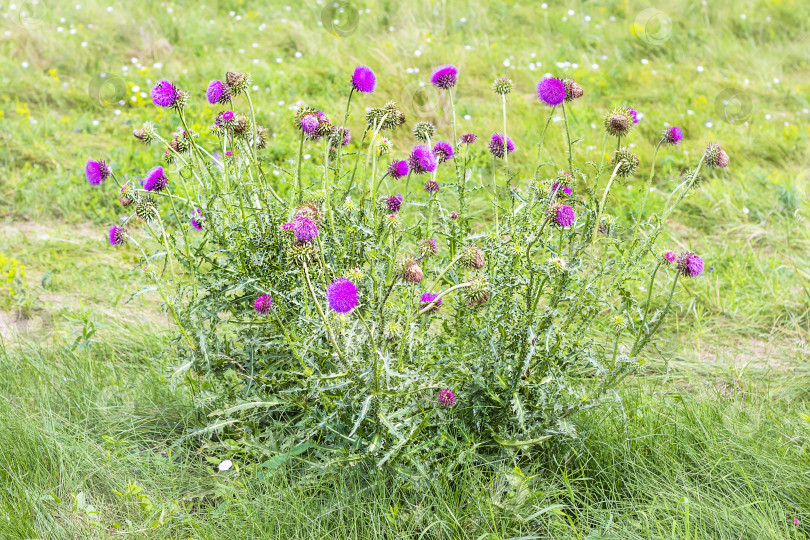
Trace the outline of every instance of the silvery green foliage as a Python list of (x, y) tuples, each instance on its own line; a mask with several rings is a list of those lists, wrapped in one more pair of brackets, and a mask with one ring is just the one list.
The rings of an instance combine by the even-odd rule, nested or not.
[[(148, 242), (134, 239), (177, 327), (178, 368), (171, 377), (188, 385), (210, 424), (194, 434), (245, 440), (245, 451), (276, 452), (281, 456), (313, 452), (326, 461), (372, 458), (379, 464), (396, 464), (418, 470), (465, 447), (481, 452), (531, 451), (553, 436), (576, 436), (576, 412), (615, 400), (614, 388), (641, 365), (640, 353), (660, 327), (678, 281), (677, 271), (658, 256), (655, 244), (662, 222), (692, 186), (687, 179), (651, 220), (621, 228), (602, 208), (621, 164), (579, 170), (569, 156), (570, 173), (524, 178), (502, 175), (504, 167), (471, 173), (485, 149), (457, 143), (454, 156), (431, 177), (442, 185), (436, 196), (423, 192), (421, 184), (431, 175), (412, 175), (393, 186), (373, 144), (386, 118), (377, 118), (351, 151), (330, 149), (334, 136), (312, 139), (324, 156), (316, 165), (301, 159), (305, 134), (292, 145), (266, 148), (276, 159), (261, 156), (254, 119), (241, 131), (215, 129), (209, 137), (189, 138), (185, 151), (174, 151), (154, 127), (155, 140), (164, 143), (177, 170), (168, 171), (170, 188), (158, 198), (128, 184), (127, 195), (136, 201), (123, 223), (136, 219), (134, 208), (157, 206), (140, 227), (158, 248), (147, 251)], [(359, 304), (344, 315), (327, 309), (326, 286), (339, 277), (348, 277), (358, 288)], [(284, 225), (303, 215), (316, 223), (319, 233), (314, 242), (302, 245)], [(569, 228), (555, 225), (557, 206), (572, 206), (577, 221)], [(406, 197), (402, 210), (393, 216), (381, 201), (400, 190)], [(492, 213), (471, 225), (470, 199), (488, 204)], [(261, 293), (274, 298), (271, 313), (254, 312), (253, 301)], [(457, 400), (448, 408), (437, 403), (438, 390), (451, 388)], [(441, 294), (442, 306), (421, 306), (421, 293)], [(187, 214), (201, 219), (201, 232), (188, 226)], [(285, 148), (297, 148), (299, 153), (289, 168)], [(423, 239), (436, 239), (438, 253), (427, 249)], [(249, 101), (241, 118), (255, 118)], [(638, 299), (640, 284), (650, 292)], [(177, 111), (184, 126), (186, 110)], [(567, 195), (556, 182), (572, 188)]]

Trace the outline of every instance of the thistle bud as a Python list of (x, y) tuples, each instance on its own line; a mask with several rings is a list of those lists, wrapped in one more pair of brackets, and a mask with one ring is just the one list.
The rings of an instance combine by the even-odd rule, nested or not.
[(397, 214), (386, 214), (383, 219), (383, 223), (389, 230), (393, 231), (399, 228), (401, 224), (400, 220)]
[(677, 256), (673, 250), (667, 250), (661, 253), (661, 259), (664, 264), (670, 265), (676, 262)]
[(724, 168), (729, 165), (730, 159), (728, 155), (718, 144), (713, 143), (708, 145), (704, 156), (704, 160), (708, 167), (713, 168)]
[(432, 123), (425, 121), (420, 121), (415, 124), (413, 129), (413, 133), (416, 138), (422, 142), (426, 142), (434, 137), (435, 133), (435, 128)]
[(153, 196), (146, 196), (139, 199), (136, 205), (135, 213), (137, 217), (144, 221), (148, 222), (157, 217), (157, 205)]
[(420, 249), (421, 257), (426, 258), (438, 254), (438, 248), (435, 239), (423, 239), (418, 241), (418, 245)]
[(560, 274), (565, 271), (567, 266), (565, 262), (562, 258), (558, 257), (554, 257), (548, 260), (548, 267), (550, 272), (556, 274)]
[(251, 81), (250, 74), (248, 73), (226, 72), (225, 80), (231, 95), (235, 96), (247, 90)]
[(621, 315), (617, 315), (612, 317), (610, 323), (615, 331), (619, 332), (625, 329), (628, 325), (627, 319)]
[(126, 207), (131, 205), (135, 199), (135, 195), (131, 185), (129, 183), (125, 183), (121, 188), (119, 193), (118, 200), (122, 207)]
[(287, 253), (288, 260), (295, 265), (300, 266), (313, 260), (316, 254), (315, 248), (312, 243), (307, 243), (295, 242), (288, 248)]
[(617, 175), (621, 177), (628, 177), (634, 175), (639, 165), (639, 158), (625, 147), (622, 147), (615, 151), (612, 160), (612, 164), (614, 167), (618, 165)]
[(392, 143), (389, 138), (383, 137), (378, 137), (377, 141), (375, 146), (379, 156), (382, 156), (390, 152), (392, 147)]
[(348, 271), (347, 274), (348, 279), (354, 283), (359, 283), (365, 276), (365, 272), (360, 268), (355, 267)]
[(473, 306), (478, 306), (483, 304), (489, 300), (490, 293), (488, 281), (483, 277), (479, 276), (470, 281), (471, 285), (467, 290), (468, 305)]
[(496, 94), (501, 95), (506, 95), (510, 93), (513, 88), (513, 84), (511, 80), (507, 78), (499, 78), (494, 81), (493, 86), (493, 90)]
[(145, 144), (150, 144), (154, 138), (156, 132), (154, 126), (151, 122), (145, 122), (142, 127), (137, 129), (133, 131), (133, 135), (139, 140)]
[(475, 269), (482, 269), (486, 264), (486, 257), (482, 250), (474, 246), (470, 245), (465, 247), (459, 262), (464, 266)]

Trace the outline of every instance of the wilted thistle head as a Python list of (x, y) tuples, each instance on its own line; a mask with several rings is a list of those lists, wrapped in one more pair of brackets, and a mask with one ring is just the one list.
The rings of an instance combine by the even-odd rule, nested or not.
[(704, 267), (704, 263), (702, 258), (695, 254), (687, 251), (680, 254), (677, 261), (677, 269), (681, 276), (688, 277), (698, 277), (703, 271)]
[(157, 204), (155, 200), (152, 196), (147, 196), (145, 197), (139, 197), (136, 206), (135, 213), (137, 217), (147, 222), (153, 219), (157, 216)]
[(438, 247), (436, 241), (433, 239), (422, 239), (417, 243), (420, 249), (420, 253), (423, 258), (427, 258), (434, 255), (438, 254)]
[(272, 297), (267, 294), (260, 294), (254, 301), (253, 307), (256, 312), (260, 314), (264, 315), (268, 313), (272, 310), (273, 302)]
[(409, 157), (408, 162), (411, 171), (415, 174), (431, 173), (437, 168), (437, 159), (429, 147), (425, 145), (415, 145)]
[(585, 94), (582, 88), (577, 82), (570, 78), (566, 78), (564, 81), (565, 89), (565, 101), (570, 102), (574, 101), (580, 98)]
[(427, 142), (428, 140), (433, 138), (435, 134), (435, 128), (431, 122), (425, 121), (419, 121), (414, 125), (413, 132), (414, 136), (419, 140), (423, 142)]
[(572, 207), (564, 204), (556, 204), (549, 209), (548, 216), (552, 224), (560, 228), (566, 228), (572, 226), (575, 221), (575, 214)]
[(618, 165), (617, 175), (621, 177), (628, 177), (633, 175), (636, 171), (639, 165), (639, 158), (625, 147), (621, 147), (614, 152), (612, 159), (612, 166), (615, 167)]
[(127, 239), (127, 232), (125, 228), (114, 225), (108, 230), (108, 237), (109, 243), (113, 246), (119, 246), (125, 244)]
[(417, 261), (412, 259), (407, 259), (402, 265), (401, 275), (404, 280), (411, 283), (418, 283), (422, 281), (424, 277), (423, 271)]
[(388, 168), (388, 173), (395, 181), (407, 175), (409, 170), (408, 163), (404, 160), (396, 160), (391, 162)]
[(716, 143), (712, 143), (707, 146), (704, 157), (705, 164), (711, 168), (724, 168), (729, 165), (730, 159), (727, 153)]
[(190, 220), (190, 224), (194, 229), (199, 230), (203, 230), (202, 215), (202, 211), (200, 208), (196, 208), (192, 213)]
[(663, 132), (663, 143), (671, 145), (678, 145), (683, 138), (683, 130), (678, 126), (671, 126), (666, 128)]
[(424, 190), (429, 193), (433, 194), (437, 193), (440, 189), (440, 185), (437, 181), (430, 179), (424, 185)]
[(442, 89), (449, 89), (456, 85), (458, 73), (457, 68), (453, 65), (441, 65), (434, 70), (430, 79), (433, 86)]
[(469, 245), (465, 247), (459, 260), (460, 264), (467, 267), (475, 269), (482, 269), (486, 264), (486, 257), (483, 251), (474, 245)]
[(119, 202), (122, 207), (127, 207), (131, 205), (135, 200), (135, 194), (131, 185), (127, 181), (120, 189), (118, 197)]
[(151, 89), (151, 99), (154, 105), (162, 108), (177, 107), (181, 106), (184, 101), (183, 92), (167, 80), (164, 79), (157, 82), (157, 84)]
[(376, 77), (373, 71), (368, 67), (364, 65), (357, 65), (354, 71), (351, 80), (351, 85), (354, 90), (363, 93), (374, 93), (376, 86)]
[(625, 107), (617, 107), (605, 116), (604, 121), (605, 128), (610, 135), (615, 136), (625, 136), (630, 132), (634, 124), (634, 120), (628, 109)]
[(258, 149), (262, 149), (266, 147), (269, 142), (270, 138), (270, 132), (266, 127), (256, 125), (256, 135), (257, 137), (256, 146)]
[(227, 72), (225, 78), (225, 82), (228, 86), (229, 92), (232, 96), (236, 96), (247, 90), (251, 81), (250, 73)]
[(436, 294), (427, 292), (429, 293), (423, 293), (420, 297), (420, 310), (424, 309), (433, 304), (427, 313), (435, 313), (439, 308), (442, 304), (442, 299)]
[(491, 154), (497, 158), (502, 159), (504, 158), (507, 152), (510, 153), (514, 152), (515, 147), (510, 137), (506, 137), (506, 145), (504, 145), (504, 135), (501, 133), (494, 133), (491, 137), (489, 147)]
[(437, 141), (434, 146), (434, 153), (438, 159), (439, 163), (442, 163), (453, 158), (454, 152), (452, 146), (448, 143), (444, 141)]
[(293, 219), (304, 218), (309, 219), (317, 224), (322, 218), (323, 213), (321, 205), (315, 200), (304, 203), (298, 207), (293, 215)]
[(88, 160), (85, 165), (85, 175), (88, 183), (94, 186), (101, 184), (110, 174), (110, 170), (104, 161)]
[(510, 93), (513, 88), (513, 84), (511, 80), (507, 78), (499, 78), (494, 81), (493, 86), (493, 90), (496, 94), (501, 95), (505, 95)]
[(489, 300), (490, 293), (488, 280), (482, 276), (477, 276), (470, 281), (470, 286), (467, 290), (467, 294), (468, 304), (471, 306), (477, 306), (481, 305)]
[(226, 84), (219, 80), (214, 80), (209, 83), (206, 92), (206, 98), (210, 104), (221, 104), (227, 102), (230, 97), (230, 91)]
[(666, 264), (672, 264), (676, 262), (677, 256), (673, 250), (667, 250), (661, 253), (661, 257), (662, 261)]
[(395, 212), (393, 213), (399, 212), (403, 201), (403, 197), (400, 193), (389, 197), (385, 200), (385, 204), (389, 212)]
[(456, 397), (454, 393), (448, 388), (444, 388), (438, 392), (437, 400), (440, 406), (445, 407), (452, 407), (456, 401)]
[(168, 184), (168, 179), (165, 174), (164, 170), (162, 166), (156, 166), (149, 170), (146, 175), (143, 182), (143, 186), (146, 191), (152, 191), (159, 192), (166, 188)]
[(150, 122), (143, 123), (141, 128), (135, 129), (132, 134), (139, 140), (145, 144), (151, 143), (156, 133), (154, 127), (154, 125)]
[(471, 133), (466, 133), (461, 136), (461, 142), (465, 144), (472, 144), (477, 140), (477, 136), (475, 134)]
[(561, 104), (566, 98), (566, 87), (564, 82), (559, 79), (551, 77), (547, 77), (538, 82), (537, 88), (537, 96), (541, 101), (550, 106), (555, 106)]

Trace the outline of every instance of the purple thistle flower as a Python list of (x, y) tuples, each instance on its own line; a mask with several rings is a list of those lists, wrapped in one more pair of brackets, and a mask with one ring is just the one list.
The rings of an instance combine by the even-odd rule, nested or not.
[(551, 217), (555, 225), (561, 228), (566, 228), (572, 226), (575, 220), (575, 214), (572, 207), (564, 204), (560, 204), (552, 208)]
[(104, 161), (88, 160), (85, 166), (85, 173), (88, 183), (94, 186), (98, 185), (104, 181), (110, 174), (110, 170)]
[(351, 281), (344, 277), (339, 277), (327, 287), (326, 295), (329, 308), (338, 313), (347, 313), (353, 310), (356, 306), (358, 302), (358, 292), (356, 287)]
[(300, 125), (301, 123), (301, 130), (308, 135), (313, 135), (317, 130), (320, 124), (316, 115), (314, 114), (307, 114), (301, 118)]
[(663, 139), (664, 143), (672, 145), (678, 145), (683, 138), (683, 130), (678, 126), (672, 126), (665, 129), (663, 133)]
[(281, 229), (284, 231), (292, 230), (293, 226), (293, 223), (289, 222), (285, 223), (284, 222), (281, 226)]
[(114, 225), (108, 230), (108, 235), (109, 243), (113, 246), (118, 246), (122, 245), (126, 243), (126, 229), (115, 225)]
[(677, 265), (679, 273), (684, 277), (698, 277), (703, 272), (704, 266), (704, 262), (701, 257), (691, 252), (683, 252), (678, 258)]
[(272, 297), (267, 294), (260, 294), (254, 301), (253, 307), (256, 312), (260, 314), (264, 315), (268, 313), (272, 310), (273, 301)]
[(551, 187), (551, 191), (557, 194), (555, 195), (559, 198), (572, 195), (572, 191), (571, 187), (555, 181)]
[(404, 199), (401, 194), (397, 194), (391, 196), (387, 198), (385, 202), (389, 211), (394, 213), (399, 212), (401, 206)]
[(206, 97), (210, 104), (218, 104), (225, 103), (228, 99), (230, 94), (227, 86), (222, 81), (214, 80), (210, 82), (206, 92)]
[(192, 212), (192, 216), (190, 219), (190, 223), (193, 228), (197, 230), (203, 230), (202, 220), (197, 218), (202, 218), (202, 209), (197, 208)]
[(633, 120), (634, 124), (635, 124), (639, 123), (638, 114), (636, 110), (632, 108), (628, 107), (626, 107), (627, 112), (629, 113)]
[(490, 151), (495, 158), (503, 159), (507, 153), (514, 153), (515, 147), (510, 137), (506, 137), (506, 153), (504, 150), (504, 136), (500, 133), (493, 133), (490, 142)]
[(434, 194), (438, 192), (440, 188), (440, 186), (438, 182), (434, 180), (429, 180), (425, 183), (424, 188), (424, 190), (429, 193)]
[(439, 391), (437, 400), (439, 404), (444, 407), (451, 407), (455, 404), (456, 400), (456, 396), (448, 387)]
[(398, 161), (392, 161), (388, 168), (388, 173), (395, 181), (407, 175), (409, 171), (408, 163), (404, 160), (400, 160)]
[(670, 264), (674, 263), (677, 259), (677, 255), (672, 251), (671, 250), (667, 250), (662, 253), (662, 257), (664, 261), (666, 264)]
[(364, 65), (357, 65), (352, 76), (351, 83), (354, 90), (364, 93), (372, 93), (375, 91), (376, 83), (376, 76), (370, 68)]
[(428, 312), (433, 313), (437, 311), (442, 304), (442, 299), (436, 294), (427, 292), (421, 295), (420, 298), (421, 304), (419, 309), (426, 309), (435, 299), (435, 303)]
[(467, 144), (472, 144), (477, 140), (477, 136), (474, 134), (470, 133), (466, 133), (461, 136), (461, 142)]
[(425, 145), (416, 145), (413, 149), (408, 161), (412, 172), (416, 174), (422, 174), (432, 172), (437, 168), (437, 160), (430, 148)]
[(541, 80), (537, 86), (537, 96), (541, 101), (550, 106), (555, 106), (561, 104), (565, 100), (566, 94), (565, 84), (562, 80), (552, 77), (548, 77)]
[(431, 76), (431, 83), (436, 87), (442, 89), (449, 89), (456, 85), (458, 72), (457, 68), (453, 65), (441, 65), (434, 70)]
[(318, 234), (317, 226), (311, 219), (304, 217), (297, 217), (292, 223), (292, 229), (295, 236), (298, 241), (304, 243), (310, 243)]
[(322, 124), (327, 123), (327, 124), (331, 123), (329, 117), (323, 112), (319, 110), (316, 113), (319, 124)]
[(143, 180), (143, 186), (145, 190), (159, 192), (166, 188), (168, 184), (168, 179), (165, 174), (162, 166), (157, 166), (149, 170)]
[(449, 143), (442, 141), (437, 141), (434, 146), (434, 153), (437, 157), (440, 164), (452, 158), (454, 154), (453, 148)]
[(174, 106), (180, 98), (181, 94), (180, 90), (166, 79), (158, 81), (159, 82), (151, 89), (151, 98), (154, 105), (165, 108)]

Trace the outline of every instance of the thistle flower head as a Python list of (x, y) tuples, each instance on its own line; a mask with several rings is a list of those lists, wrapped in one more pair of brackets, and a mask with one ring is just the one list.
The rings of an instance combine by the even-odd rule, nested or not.
[(691, 252), (686, 251), (680, 254), (677, 261), (677, 269), (681, 276), (686, 277), (691, 277), (693, 278), (698, 276), (703, 272), (704, 266), (703, 258)]
[(671, 145), (678, 145), (683, 138), (683, 130), (678, 126), (670, 126), (665, 129), (663, 133), (663, 143)]
[(230, 97), (230, 90), (226, 84), (219, 80), (214, 80), (209, 83), (206, 92), (206, 98), (210, 104), (222, 104), (228, 101)]
[(343, 128), (335, 127), (329, 132), (329, 137), (330, 143), (332, 148), (335, 149), (339, 146), (345, 147), (350, 143), (351, 139), (351, 134), (348, 128)]
[(437, 141), (434, 146), (434, 153), (438, 159), (439, 163), (442, 163), (452, 158), (454, 154), (453, 147), (448, 143), (444, 141)]
[(672, 264), (676, 262), (677, 256), (673, 250), (667, 250), (661, 253), (662, 261), (666, 264)]
[(199, 230), (203, 230), (202, 210), (199, 208), (197, 208), (191, 213), (190, 224), (194, 229)]
[(425, 121), (419, 121), (414, 125), (413, 132), (414, 136), (419, 140), (423, 142), (427, 142), (428, 140), (433, 138), (435, 134), (435, 128), (431, 122)]
[(580, 98), (585, 94), (582, 88), (577, 82), (570, 78), (566, 78), (564, 81), (565, 87), (565, 101), (570, 102), (574, 101)]
[(471, 133), (466, 133), (461, 136), (461, 142), (465, 144), (472, 144), (476, 141), (478, 137), (475, 134)]
[(482, 269), (486, 264), (486, 257), (483, 251), (479, 248), (473, 245), (469, 245), (465, 247), (459, 262), (464, 266), (475, 269)]
[(355, 285), (348, 279), (344, 277), (339, 277), (330, 284), (327, 288), (326, 295), (329, 308), (334, 312), (343, 314), (352, 311), (356, 306), (358, 302), (358, 291)]
[(490, 296), (489, 283), (483, 276), (477, 276), (470, 281), (470, 286), (467, 290), (468, 305), (473, 306), (479, 306), (488, 301)]
[(272, 310), (273, 302), (272, 297), (267, 294), (262, 294), (255, 298), (253, 306), (255, 311), (259, 314), (264, 315), (268, 314)]
[(634, 119), (629, 110), (625, 107), (617, 107), (605, 116), (604, 121), (604, 125), (607, 132), (613, 136), (625, 136), (630, 132), (634, 123)]
[(165, 174), (163, 167), (157, 165), (148, 171), (143, 181), (143, 186), (146, 191), (152, 191), (159, 192), (166, 188), (168, 184), (168, 179)]
[(388, 214), (383, 217), (383, 222), (384, 226), (393, 231), (399, 228), (401, 224), (399, 217), (396, 213), (391, 213), (393, 214)]
[(297, 217), (292, 223), (292, 230), (297, 240), (302, 243), (309, 243), (319, 234), (315, 222), (308, 218), (304, 217)]
[(415, 174), (431, 173), (437, 168), (437, 159), (429, 147), (425, 145), (415, 145), (409, 157), (408, 162), (411, 171)]
[(433, 86), (442, 89), (449, 89), (456, 85), (458, 73), (457, 68), (453, 65), (442, 65), (436, 68), (433, 72), (430, 79)]
[(491, 137), (489, 147), (491, 154), (497, 158), (502, 159), (505, 157), (506, 153), (514, 153), (515, 147), (510, 137), (505, 137), (506, 143), (504, 146), (504, 135), (501, 133), (494, 133)]
[(639, 158), (625, 147), (621, 147), (614, 152), (612, 159), (612, 166), (615, 167), (618, 165), (617, 175), (621, 177), (628, 177), (634, 175), (639, 165)]
[(394, 213), (399, 212), (403, 201), (403, 197), (400, 193), (389, 197), (385, 200), (385, 204), (388, 211)]
[(231, 95), (234, 96), (241, 94), (247, 90), (251, 81), (250, 73), (226, 72), (225, 81)]
[(432, 304), (431, 309), (429, 309), (427, 313), (435, 313), (439, 308), (442, 304), (442, 298), (438, 297), (436, 294), (427, 292), (429, 293), (423, 293), (420, 297), (420, 310), (426, 308)]
[(101, 184), (110, 174), (110, 170), (104, 161), (88, 160), (85, 165), (85, 175), (88, 183), (94, 186)]
[(440, 189), (440, 184), (436, 181), (431, 179), (427, 181), (424, 185), (424, 190), (429, 193), (433, 194), (437, 193)]
[(409, 170), (408, 163), (404, 160), (396, 160), (391, 162), (388, 168), (388, 173), (395, 181), (407, 175)]
[(493, 90), (496, 94), (501, 95), (506, 95), (510, 93), (513, 88), (513, 84), (511, 80), (507, 78), (499, 78), (494, 81), (493, 86)]
[(424, 277), (423, 271), (417, 261), (410, 259), (403, 262), (401, 275), (404, 280), (411, 283), (418, 283), (422, 281)]
[(364, 65), (357, 65), (352, 75), (351, 82), (352, 88), (356, 91), (363, 93), (374, 93), (376, 86), (376, 77), (373, 71), (368, 67)]
[(572, 207), (564, 204), (558, 204), (551, 207), (549, 211), (549, 218), (552, 224), (560, 228), (566, 228), (572, 226), (575, 221), (575, 214)]
[(125, 228), (114, 225), (108, 230), (108, 238), (110, 245), (115, 246), (119, 246), (125, 244), (127, 239), (127, 232)]
[(564, 198), (572, 195), (572, 188), (566, 184), (558, 180), (552, 182), (550, 190), (553, 195), (554, 193), (556, 198)]
[(448, 388), (444, 388), (438, 392), (437, 400), (440, 406), (445, 407), (452, 407), (456, 401), (456, 397), (454, 393)]
[(638, 113), (635, 109), (630, 107), (626, 107), (626, 109), (632, 119), (634, 125), (639, 123)]
[(551, 77), (547, 77), (538, 82), (537, 88), (537, 96), (541, 101), (550, 106), (555, 106), (561, 104), (566, 98), (566, 87), (564, 82), (559, 79)]
[(422, 239), (417, 243), (420, 249), (420, 253), (423, 258), (427, 258), (434, 255), (438, 254), (438, 247), (436, 241), (433, 239)]
[(151, 91), (151, 99), (154, 105), (159, 107), (166, 108), (178, 106), (182, 102), (183, 94), (176, 86), (167, 80), (165, 79), (158, 81)]
[(135, 129), (132, 134), (139, 140), (145, 144), (151, 143), (156, 133), (154, 126), (151, 122), (144, 122), (141, 128)]
[(382, 156), (389, 153), (392, 147), (393, 142), (392, 144), (391, 140), (385, 137), (378, 137), (375, 145), (379, 156)]
[(566, 264), (563, 258), (557, 257), (552, 257), (548, 262), (549, 270), (554, 273), (560, 274), (566, 270)]
[(137, 217), (144, 221), (150, 221), (157, 216), (157, 204), (155, 200), (152, 196), (147, 196), (145, 197), (140, 197), (137, 202), (135, 212)]
[(127, 181), (120, 189), (118, 197), (119, 202), (122, 207), (127, 207), (131, 205), (135, 200), (135, 195), (132, 187)]
[(707, 147), (705, 152), (704, 161), (709, 168), (724, 168), (729, 165), (730, 159), (727, 153), (716, 143), (710, 143)]
[(319, 126), (320, 125), (316, 114), (313, 113), (304, 115), (300, 120), (300, 128), (306, 135), (311, 136), (316, 134)]

